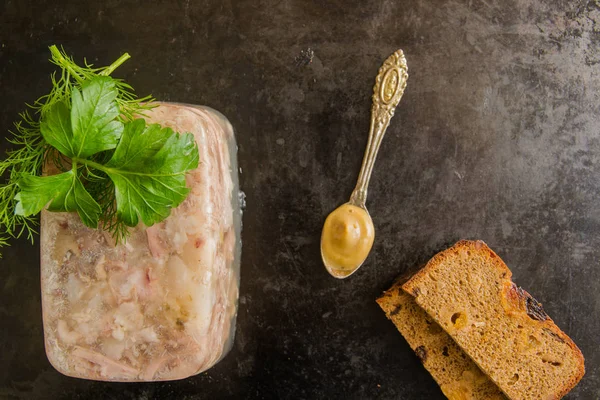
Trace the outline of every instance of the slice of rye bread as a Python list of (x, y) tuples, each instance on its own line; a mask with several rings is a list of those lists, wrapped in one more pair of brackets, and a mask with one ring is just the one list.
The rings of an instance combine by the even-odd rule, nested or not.
[(513, 400), (548, 399), (559, 399), (571, 390), (585, 374), (583, 355), (571, 339), (557, 327), (535, 299), (511, 281), (511, 272), (502, 260), (483, 241), (461, 241), (433, 257), (424, 268), (403, 285), (404, 290), (414, 296), (415, 300), (454, 340), (481, 369)]
[(402, 280), (398, 281), (377, 300), (378, 304), (400, 332), (426, 368), (438, 384), (446, 397), (451, 400), (506, 400), (506, 398), (496, 385), (489, 379), (438, 324), (429, 317), (423, 309), (417, 305), (413, 298), (402, 290)]

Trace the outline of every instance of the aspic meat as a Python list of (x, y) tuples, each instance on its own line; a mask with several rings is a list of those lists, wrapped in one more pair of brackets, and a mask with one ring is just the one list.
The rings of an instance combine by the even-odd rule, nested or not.
[(236, 316), (239, 282), (240, 230), (235, 143), (231, 126), (223, 116), (211, 109), (164, 103), (147, 114), (147, 122), (156, 122), (180, 132), (190, 132), (195, 135), (200, 155), (199, 167), (185, 176), (191, 195), (164, 221), (151, 227), (138, 226), (132, 230), (127, 242), (116, 245), (108, 232), (86, 228), (76, 214), (42, 212), (41, 271), (43, 311), (46, 351), (51, 364), (63, 374), (86, 379), (118, 381), (151, 381), (181, 379), (208, 369), (224, 356), (231, 346)]

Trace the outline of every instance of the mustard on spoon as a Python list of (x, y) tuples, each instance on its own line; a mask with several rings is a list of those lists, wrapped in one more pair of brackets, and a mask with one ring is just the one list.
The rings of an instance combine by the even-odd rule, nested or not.
[(323, 262), (328, 272), (335, 278), (342, 279), (349, 277), (361, 267), (368, 255), (372, 247), (375, 234), (374, 225), (366, 207), (367, 190), (376, 157), (383, 137), (398, 104), (404, 92), (408, 77), (406, 60), (402, 50), (398, 50), (387, 59), (379, 70), (374, 88), (371, 122), (368, 142), (357, 183), (349, 201), (336, 209), (328, 216), (323, 227), (321, 239), (321, 254)]

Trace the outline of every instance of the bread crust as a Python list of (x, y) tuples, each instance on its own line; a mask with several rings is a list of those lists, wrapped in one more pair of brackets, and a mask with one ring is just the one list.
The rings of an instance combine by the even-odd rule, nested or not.
[[(418, 272), (408, 281), (402, 286), (405, 291), (415, 297), (420, 296), (420, 286), (427, 277), (429, 273), (436, 269), (439, 264), (447, 260), (454, 253), (458, 254), (460, 250), (475, 252), (484, 256), (491, 261), (489, 264), (497, 268), (500, 274), (509, 284), (504, 285), (502, 298), (507, 298), (512, 306), (523, 307), (527, 307), (527, 302), (531, 299), (541, 307), (542, 306), (525, 291), (517, 287), (512, 281), (512, 274), (510, 270), (498, 255), (492, 250), (482, 241), (461, 240), (452, 247), (437, 254), (427, 263), (425, 267)], [(567, 334), (561, 330), (547, 314), (543, 313), (545, 319), (539, 319), (528, 316), (536, 320), (541, 324), (541, 328), (547, 330), (553, 336), (567, 344), (573, 352), (573, 355), (577, 358), (578, 370), (577, 374), (570, 378), (565, 380), (563, 385), (557, 389), (555, 395), (557, 399), (561, 398), (569, 392), (581, 379), (585, 375), (584, 357), (580, 350)], [(463, 348), (468, 355), (469, 351), (463, 347)], [(537, 318), (542, 318), (540, 314)], [(522, 309), (519, 311), (528, 311)], [(451, 336), (452, 332), (448, 332)]]

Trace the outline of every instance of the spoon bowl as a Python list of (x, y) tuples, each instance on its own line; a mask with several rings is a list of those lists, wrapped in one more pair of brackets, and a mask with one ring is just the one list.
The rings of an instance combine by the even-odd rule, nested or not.
[(398, 50), (387, 59), (379, 70), (374, 88), (371, 122), (368, 142), (357, 183), (349, 202), (345, 203), (329, 214), (324, 224), (321, 237), (321, 258), (326, 269), (334, 278), (343, 279), (349, 277), (361, 267), (368, 256), (373, 244), (375, 233), (374, 225), (366, 207), (367, 190), (377, 154), (382, 140), (404, 91), (408, 77), (406, 60), (402, 50)]
[(372, 247), (374, 238), (374, 225), (366, 207), (347, 202), (329, 214), (325, 222), (321, 239), (321, 257), (328, 272), (333, 276), (340, 279), (346, 278), (355, 272), (365, 261)]

